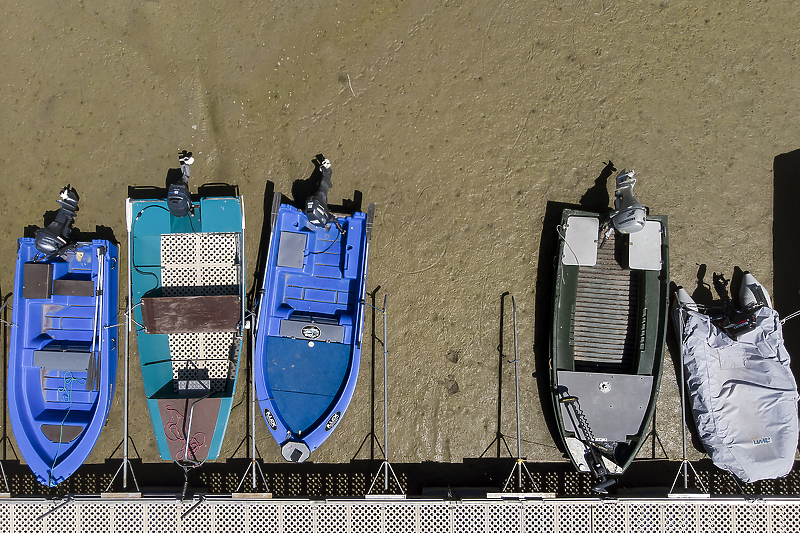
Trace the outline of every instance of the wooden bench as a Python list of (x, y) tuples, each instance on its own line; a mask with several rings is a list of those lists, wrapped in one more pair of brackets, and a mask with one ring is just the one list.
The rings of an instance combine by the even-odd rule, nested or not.
[(241, 320), (241, 300), (239, 295), (212, 295), (214, 296), (158, 297), (141, 298), (144, 327), (149, 334), (194, 333), (205, 332), (237, 331)]

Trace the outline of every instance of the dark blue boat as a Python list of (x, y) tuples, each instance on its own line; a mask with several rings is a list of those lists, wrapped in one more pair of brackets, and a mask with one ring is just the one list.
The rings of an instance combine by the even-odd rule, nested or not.
[[(328, 437), (341, 419), (353, 395), (360, 363), (369, 242), (375, 205), (370, 204), (368, 213), (357, 212), (351, 215), (329, 215), (320, 222), (310, 200), (305, 212), (281, 202), (281, 194), (275, 194), (272, 211), (272, 228), (262, 294), (259, 302), (254, 367), (256, 393), (263, 416), (285, 459), (300, 463)], [(330, 186), (330, 167), (322, 182)]]
[(21, 238), (19, 242), (14, 290), (8, 378), (8, 406), (12, 426), (20, 452), (40, 483), (50, 486), (58, 485), (75, 472), (85, 461), (96, 442), (108, 416), (116, 382), (117, 360), (118, 251), (115, 245), (106, 240), (73, 243), (59, 255), (45, 256), (36, 247), (34, 238)]

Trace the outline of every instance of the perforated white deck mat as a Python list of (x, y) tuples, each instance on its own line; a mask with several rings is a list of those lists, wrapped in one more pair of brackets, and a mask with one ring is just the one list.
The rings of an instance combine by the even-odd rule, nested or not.
[[(235, 233), (184, 233), (182, 234), (161, 234), (161, 271), (163, 296), (198, 296), (239, 294), (241, 262), (239, 256), (239, 235)], [(178, 380), (210, 380), (211, 393), (225, 390), (230, 373), (234, 370), (238, 347), (238, 343), (233, 332), (208, 333), (169, 334), (169, 344), (173, 370), (174, 388), (178, 390)]]
[(215, 498), (202, 501), (152, 500), (148, 499), (134, 500), (79, 499), (57, 507), (64, 502), (39, 500), (8, 500), (0, 502), (0, 531), (17, 532), (126, 532), (131, 531), (154, 532), (306, 532), (310, 533), (401, 532), (435, 533), (516, 532), (588, 533), (601, 532), (800, 532), (800, 500), (664, 500), (476, 500), (454, 501), (411, 500), (395, 501), (359, 500), (236, 500)]

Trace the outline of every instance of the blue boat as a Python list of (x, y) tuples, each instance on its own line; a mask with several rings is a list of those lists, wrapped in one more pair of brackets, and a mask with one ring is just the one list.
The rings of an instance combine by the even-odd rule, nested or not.
[(330, 164), (320, 156), (320, 167), (323, 176), (320, 191), (309, 200), (303, 211), (282, 202), (278, 192), (273, 199), (270, 243), (258, 313), (254, 359), (254, 378), (257, 397), (262, 414), (285, 459), (289, 461), (302, 462), (323, 443), (340, 421), (351, 400), (355, 388), (360, 362), (369, 243), (375, 205), (369, 204), (368, 213), (356, 212), (351, 215), (331, 215), (327, 208), (327, 191), (330, 187)]
[(191, 198), (188, 181), (192, 156), (184, 151), (180, 158), (182, 173), (181, 181), (170, 186), (167, 198), (128, 199), (126, 204), (129, 254), (129, 290), (132, 315), (137, 324), (137, 343), (147, 403), (161, 459), (196, 465), (219, 456), (232, 405), (241, 352), (244, 324), (245, 280), (243, 199), (239, 196), (209, 196)]
[(108, 417), (116, 381), (118, 350), (116, 329), (118, 298), (118, 249), (108, 239), (74, 243), (68, 239), (70, 226), (77, 210), (77, 197), (69, 186), (62, 191), (61, 208), (54, 222), (46, 228), (37, 231), (36, 238), (19, 238), (14, 287), (8, 378), (8, 405), (12, 428), (22, 456), (41, 484), (53, 487), (67, 479), (83, 464), (93, 448)]

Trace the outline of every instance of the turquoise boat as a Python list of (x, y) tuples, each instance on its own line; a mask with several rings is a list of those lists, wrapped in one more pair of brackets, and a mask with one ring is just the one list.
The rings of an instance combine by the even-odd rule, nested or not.
[(182, 181), (170, 187), (167, 198), (128, 199), (126, 203), (128, 238), (130, 312), (137, 324), (137, 342), (147, 403), (161, 459), (197, 463), (218, 457), (231, 410), (242, 347), (245, 308), (244, 213), (242, 196), (191, 196), (188, 189), (189, 167), (193, 160), (185, 151), (181, 157)]

